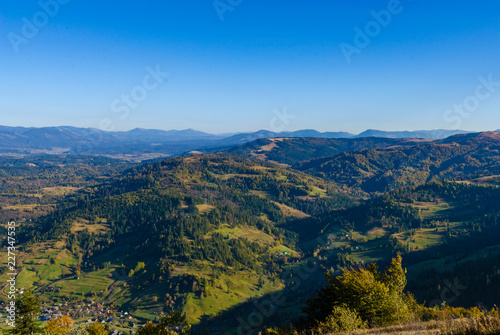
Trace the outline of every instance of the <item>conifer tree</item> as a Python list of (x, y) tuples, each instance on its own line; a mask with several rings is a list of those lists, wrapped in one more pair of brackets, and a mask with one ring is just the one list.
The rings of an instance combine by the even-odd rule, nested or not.
[(43, 334), (44, 330), (42, 326), (41, 321), (39, 321), (39, 317), (41, 310), (37, 296), (33, 295), (32, 291), (30, 290), (17, 300), (16, 305), (16, 320), (15, 327), (14, 327), (4, 332), (7, 334), (14, 335), (34, 335)]

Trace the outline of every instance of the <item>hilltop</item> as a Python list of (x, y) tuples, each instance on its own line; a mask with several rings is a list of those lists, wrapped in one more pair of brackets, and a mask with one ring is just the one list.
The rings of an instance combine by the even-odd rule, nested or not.
[(293, 165), (301, 162), (324, 157), (330, 157), (345, 152), (357, 151), (367, 149), (379, 149), (413, 145), (423, 143), (427, 143), (431, 142), (430, 140), (412, 139), (394, 139), (373, 137), (361, 138), (339, 139), (313, 138), (308, 137), (306, 138), (271, 138), (261, 139), (245, 144), (227, 149), (223, 152), (235, 155), (240, 155), (288, 165)]
[(358, 187), (367, 192), (382, 192), (404, 186), (421, 185), (430, 181), (441, 179), (464, 180), (487, 175), (500, 175), (500, 132), (488, 132), (453, 136), (442, 140), (419, 144), (380, 149), (374, 148), (355, 151), (344, 152), (335, 156), (314, 159), (292, 165), (295, 169), (348, 186)]

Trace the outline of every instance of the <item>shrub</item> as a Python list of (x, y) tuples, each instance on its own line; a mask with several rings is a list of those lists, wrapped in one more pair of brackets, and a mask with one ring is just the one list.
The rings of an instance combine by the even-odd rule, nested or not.
[(488, 316), (482, 316), (469, 318), (464, 320), (465, 319), (454, 320), (451, 322), (444, 323), (441, 330), (441, 333), (447, 335), (496, 335), (500, 334), (500, 318), (496, 317)]
[(108, 333), (103, 325), (96, 321), (87, 327), (86, 330), (88, 335), (107, 335)]
[(320, 333), (324, 334), (328, 334), (334, 332), (343, 332), (352, 331), (366, 327), (366, 323), (363, 321), (355, 310), (350, 309), (346, 306), (334, 306), (332, 312), (323, 322), (319, 322), (316, 328)]
[(390, 267), (383, 274), (379, 274), (377, 267), (371, 264), (368, 268), (350, 269), (344, 269), (343, 275), (335, 276), (329, 273), (326, 274), (327, 285), (321, 289), (316, 296), (309, 300), (304, 311), (308, 316), (310, 321), (324, 321), (330, 316), (333, 307), (344, 306), (352, 310), (356, 310), (360, 318), (371, 325), (378, 325), (383, 326), (401, 322), (407, 320), (413, 315), (406, 302), (411, 302), (412, 298), (404, 294), (403, 290), (406, 283), (405, 271), (401, 267), (401, 257), (397, 256), (392, 262)]
[(74, 322), (69, 316), (65, 315), (62, 316), (52, 320), (50, 320), (45, 324), (45, 328), (46, 332), (50, 335), (65, 335), (69, 334), (72, 328), (73, 328)]

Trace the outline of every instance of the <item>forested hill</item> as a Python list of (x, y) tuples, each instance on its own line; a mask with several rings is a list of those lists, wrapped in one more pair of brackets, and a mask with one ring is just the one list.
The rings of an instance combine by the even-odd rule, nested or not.
[[(229, 156), (211, 155), (196, 155), (187, 157), (178, 158), (132, 168), (124, 173), (123, 178), (117, 178), (98, 187), (83, 189), (72, 197), (65, 211), (72, 212), (80, 210), (85, 207), (97, 213), (95, 215), (110, 214), (94, 208), (103, 207), (109, 209), (103, 202), (124, 198), (134, 193), (149, 194), (157, 193), (179, 199), (179, 204), (170, 206), (168, 212), (172, 213), (180, 211), (189, 213), (211, 212), (217, 206), (221, 206), (228, 210), (232, 208), (240, 210), (251, 200), (267, 204), (271, 211), (284, 212), (300, 215), (309, 215), (339, 207), (343, 207), (352, 200), (353, 193), (343, 190), (334, 184), (296, 171), (292, 171), (275, 164)], [(70, 230), (71, 224), (59, 224), (50, 218), (50, 224), (41, 226), (46, 230), (33, 233), (33, 237), (56, 238)], [(324, 202), (336, 203), (329, 208), (319, 208), (311, 203), (315, 199)], [(269, 213), (275, 220), (261, 220), (281, 223), (285, 214), (280, 215)], [(153, 200), (137, 199), (145, 204)]]
[(367, 149), (358, 151), (344, 152), (335, 156), (315, 159), (295, 164), (294, 168), (307, 173), (351, 187), (358, 187), (367, 192), (382, 192), (400, 187), (420, 185), (433, 180), (442, 179), (461, 180), (500, 174), (500, 132), (487, 132), (474, 134), (458, 135), (434, 142), (402, 147), (379, 149)]
[[(279, 227), (290, 218), (305, 217), (352, 205), (354, 194), (341, 189), (334, 184), (302, 173), (288, 170), (275, 164), (219, 155), (194, 155), (131, 168), (121, 177), (108, 180), (101, 185), (84, 188), (73, 194), (53, 212), (24, 223), (20, 229), (20, 242), (25, 242), (23, 267), (20, 271), (23, 285), (34, 288), (36, 293), (51, 295), (54, 290), (59, 290), (66, 299), (79, 299), (88, 295), (128, 310), (132, 313), (151, 318), (167, 306), (188, 310), (190, 321), (199, 322), (202, 316), (231, 308), (248, 299), (252, 299), (282, 288), (283, 283), (276, 277), (287, 263), (301, 259), (301, 252), (296, 246), (298, 239), (296, 234)], [(48, 275), (36, 258), (45, 252), (49, 244), (54, 263), (46, 263), (50, 268), (64, 259), (62, 278), (55, 273)], [(99, 285), (92, 284), (96, 279)]]
[(362, 262), (387, 259), (399, 252), (403, 255), (409, 275), (409, 287), (419, 300), (433, 306), (439, 298), (443, 296), (440, 292), (443, 283), (459, 282), (461, 286), (468, 288), (452, 298), (451, 303), (461, 306), (476, 306), (479, 302), (487, 306), (492, 306), (497, 303), (500, 286), (500, 273), (497, 263), (500, 253), (500, 189), (496, 187), (481, 187), (462, 183), (437, 181), (422, 186), (403, 188), (349, 209), (337, 210), (317, 216), (299, 219), (290, 222), (284, 227), (297, 233), (299, 237), (299, 247), (306, 253), (314, 253), (326, 268), (337, 270), (342, 266), (348, 266)]
[(357, 151), (365, 149), (378, 149), (399, 146), (408, 146), (423, 143), (428, 143), (433, 140), (409, 139), (396, 139), (376, 137), (369, 137), (346, 139), (334, 139), (322, 138), (305, 137), (301, 138), (271, 138), (261, 139), (245, 144), (228, 149), (224, 152), (231, 154), (240, 155), (291, 165), (304, 161), (325, 157), (334, 156), (343, 152)]

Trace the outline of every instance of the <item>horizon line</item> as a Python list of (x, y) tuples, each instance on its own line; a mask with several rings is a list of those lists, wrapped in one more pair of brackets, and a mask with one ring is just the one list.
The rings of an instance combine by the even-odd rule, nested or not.
[(177, 129), (169, 129), (149, 128), (137, 127), (124, 130), (105, 130), (94, 127), (90, 127), (67, 125), (39, 126), (28, 126), (14, 125), (16, 126), (0, 124), (0, 127), (13, 128), (35, 129), (54, 128), (66, 128), (89, 129), (95, 130), (108, 133), (126, 133), (135, 130), (158, 131), (165, 131), (163, 132), (176, 131), (180, 132), (185, 131), (193, 131), (215, 136), (244, 134), (249, 133), (255, 133), (265, 131), (271, 132), (276, 134), (297, 132), (302, 131), (315, 131), (320, 134), (329, 133), (344, 133), (356, 136), (368, 131), (393, 132), (420, 132), (443, 131), (453, 131), (473, 133), (478, 133), (492, 131), (499, 131), (500, 128), (491, 130), (477, 130), (455, 129), (436, 128), (432, 129), (418, 129), (410, 130), (406, 129), (402, 130), (385, 130), (372, 128), (368, 128), (358, 133), (341, 130), (329, 130), (323, 131), (312, 128), (306, 128), (284, 131), (274, 131), (262, 128), (261, 129), (246, 131), (230, 131), (218, 133), (214, 133), (206, 131), (198, 130), (193, 128)]

